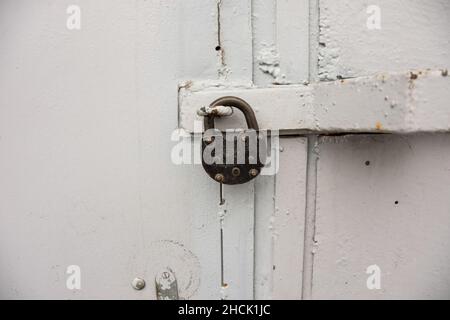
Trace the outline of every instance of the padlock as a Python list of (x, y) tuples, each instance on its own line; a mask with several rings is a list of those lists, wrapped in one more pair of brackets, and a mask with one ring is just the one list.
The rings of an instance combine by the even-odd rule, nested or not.
[(245, 183), (253, 179), (260, 174), (262, 168), (263, 168), (266, 156), (266, 146), (265, 137), (259, 133), (259, 127), (253, 110), (248, 103), (239, 98), (231, 96), (226, 96), (218, 99), (211, 103), (210, 108), (218, 106), (229, 106), (240, 110), (245, 117), (248, 128), (243, 130), (227, 130), (223, 132), (215, 128), (215, 119), (216, 115), (210, 114), (204, 117), (204, 131), (202, 139), (202, 163), (203, 167), (210, 177), (220, 183), (231, 185)]

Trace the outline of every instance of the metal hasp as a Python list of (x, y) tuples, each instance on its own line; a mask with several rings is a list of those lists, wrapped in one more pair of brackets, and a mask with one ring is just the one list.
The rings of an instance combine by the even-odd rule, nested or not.
[(167, 268), (159, 273), (155, 278), (157, 300), (179, 300), (178, 287), (176, 278), (174, 273), (171, 269)]
[(348, 79), (311, 83), (307, 85), (291, 85), (260, 88), (256, 87), (232, 87), (220, 89), (213, 87), (206, 87), (193, 83), (190, 87), (181, 89), (179, 97), (180, 105), (179, 127), (188, 132), (196, 132), (194, 126), (198, 108), (222, 96), (243, 96), (253, 106), (258, 108), (258, 123), (261, 130), (279, 131), (280, 135), (317, 134), (365, 133), (395, 133), (399, 134), (420, 133), (439, 133), (450, 132), (450, 110), (449, 106), (450, 96), (450, 77), (447, 69), (437, 69), (381, 73)]
[(264, 165), (266, 152), (266, 143), (258, 132), (259, 128), (254, 111), (247, 102), (237, 97), (231, 96), (226, 96), (218, 99), (212, 102), (209, 107), (213, 109), (219, 106), (224, 106), (239, 109), (243, 114), (246, 120), (248, 129), (239, 130), (235, 129), (222, 132), (215, 128), (215, 118), (219, 116), (213, 113), (204, 116), (204, 131), (202, 139), (202, 166), (211, 178), (220, 183), (231, 185), (245, 183), (253, 179), (260, 174), (261, 169)]

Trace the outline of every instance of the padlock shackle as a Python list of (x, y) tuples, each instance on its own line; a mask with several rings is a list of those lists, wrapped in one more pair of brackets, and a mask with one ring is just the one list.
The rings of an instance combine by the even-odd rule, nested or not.
[[(218, 106), (222, 106), (233, 107), (239, 109), (243, 113), (246, 120), (247, 125), (249, 129), (259, 130), (259, 128), (254, 111), (248, 103), (242, 99), (234, 96), (226, 96), (217, 99), (210, 104), (210, 108)], [(215, 128), (215, 123), (214, 118), (216, 117), (212, 114), (204, 117), (204, 131)]]

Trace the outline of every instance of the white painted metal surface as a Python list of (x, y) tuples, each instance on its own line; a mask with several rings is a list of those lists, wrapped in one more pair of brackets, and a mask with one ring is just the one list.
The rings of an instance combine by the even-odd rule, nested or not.
[[(312, 254), (312, 273), (311, 290), (307, 296), (316, 299), (428, 299), (432, 298), (445, 299), (450, 298), (449, 265), (449, 197), (446, 186), (449, 178), (448, 158), (449, 154), (448, 134), (381, 135), (330, 137), (321, 137), (313, 151), (317, 154), (314, 224), (311, 245), (307, 248)], [(318, 77), (323, 80), (333, 80), (338, 77), (359, 77), (392, 71), (429, 68), (446, 69), (450, 63), (448, 15), (450, 11), (447, 1), (380, 1), (376, 4), (380, 10), (381, 24), (379, 29), (371, 30), (364, 25), (371, 13), (367, 13), (369, 4), (363, 1), (332, 1), (322, 0), (320, 4), (319, 66)], [(432, 94), (439, 86), (435, 80), (416, 86), (418, 79), (410, 82), (413, 89), (404, 106), (413, 105), (413, 109), (403, 117), (406, 131), (442, 131), (447, 131), (449, 119), (446, 115), (449, 100), (446, 95)], [(441, 90), (448, 90), (448, 81), (442, 83)], [(401, 125), (401, 117), (393, 120)], [(379, 275), (378, 282), (370, 282)]]
[[(320, 139), (318, 148), (319, 155), (317, 181), (315, 249), (314, 262), (313, 299), (448, 299), (450, 292), (450, 197), (450, 138), (448, 134), (434, 135), (415, 135), (401, 136), (393, 135), (326, 137)], [(377, 265), (381, 271), (380, 289), (369, 290), (366, 283), (370, 275), (366, 273), (368, 266)]]
[(280, 143), (279, 173), (275, 176), (261, 176), (256, 182), (256, 189), (255, 246), (255, 299), (300, 299), (302, 295), (303, 259), (305, 210), (307, 139), (303, 137), (281, 138)]
[[(0, 298), (155, 298), (154, 278), (163, 268), (170, 267), (176, 275), (181, 298), (220, 298), (219, 224), (217, 215), (218, 185), (205, 175), (201, 166), (173, 164), (170, 157), (174, 144), (169, 138), (177, 125), (177, 87), (182, 79), (218, 78), (217, 51), (217, 7), (214, 1), (77, 1), (82, 13), (81, 30), (66, 30), (66, 1), (23, 1), (1, 1), (0, 22), (2, 49), (0, 53), (0, 179), (1, 200), (0, 205)], [(246, 185), (227, 192), (231, 210), (226, 220), (227, 263), (225, 273), (229, 283), (228, 298), (253, 298), (253, 185)], [(76, 264), (81, 268), (81, 290), (70, 290), (66, 287), (67, 267)], [(143, 291), (134, 291), (130, 282), (136, 277), (143, 277), (148, 284)], [(234, 76), (251, 77), (251, 64), (248, 76), (234, 69)], [(240, 9), (235, 14), (248, 18)]]
[(334, 80), (339, 76), (344, 78), (371, 75), (382, 72), (402, 72), (409, 69), (436, 69), (449, 68), (450, 54), (449, 23), (450, 3), (445, 0), (433, 0), (429, 1), (413, 0), (403, 1), (381, 0), (374, 2), (370, 2), (362, 0), (345, 0), (341, 1), (327, 0), (320, 0), (319, 49), (318, 55), (319, 61), (318, 75), (321, 80)]
[[(253, 54), (253, 79), (254, 83), (266, 85), (269, 84), (290, 84), (301, 83), (309, 78), (309, 7), (310, 5), (308, 0), (285, 0), (281, 1), (265, 0), (252, 1)], [(292, 37), (293, 33), (297, 36)]]
[[(369, 2), (361, 0), (223, 0), (145, 1), (101, 0), (53, 1), (5, 0), (0, 2), (0, 143), (0, 298), (95, 298), (156, 299), (154, 277), (169, 267), (175, 273), (181, 298), (291, 299), (354, 298), (449, 298), (449, 189), (449, 135), (372, 135), (317, 138), (315, 134), (327, 132), (393, 132), (400, 133), (449, 131), (449, 78), (444, 72), (450, 65), (449, 1), (379, 1), (382, 28), (373, 30), (366, 26)], [(226, 291), (220, 288), (218, 185), (197, 165), (175, 165), (170, 159), (175, 143), (170, 137), (178, 125), (192, 132), (198, 108), (227, 93), (247, 99), (255, 109), (260, 126), (294, 136), (281, 138), (280, 171), (276, 176), (260, 176), (254, 183), (225, 189), (227, 212), (224, 222)], [(74, 4), (81, 8), (81, 30), (66, 29), (67, 7)], [(367, 288), (367, 267), (377, 265), (381, 273), (381, 289)], [(81, 288), (67, 287), (70, 265), (81, 269)], [(136, 277), (146, 280), (146, 287), (138, 292), (130, 284)], [(220, 125), (242, 126), (236, 113)], [(300, 131), (314, 134), (307, 137), (297, 136)]]

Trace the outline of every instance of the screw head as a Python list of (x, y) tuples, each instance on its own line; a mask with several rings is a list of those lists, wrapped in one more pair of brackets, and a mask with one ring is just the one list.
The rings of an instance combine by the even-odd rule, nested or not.
[(234, 167), (232, 170), (232, 175), (236, 177), (240, 175), (240, 169), (238, 167)]
[(145, 285), (145, 280), (141, 278), (137, 278), (133, 279), (132, 283), (132, 287), (136, 290), (140, 290), (144, 289), (144, 288), (146, 284)]
[(224, 176), (221, 174), (216, 174), (215, 176), (215, 180), (218, 182), (223, 182), (224, 180)]
[(213, 142), (214, 138), (211, 136), (205, 136), (204, 135), (203, 140), (206, 144), (209, 144)]
[(249, 171), (249, 175), (253, 177), (256, 177), (259, 173), (260, 172), (256, 169), (250, 169)]

